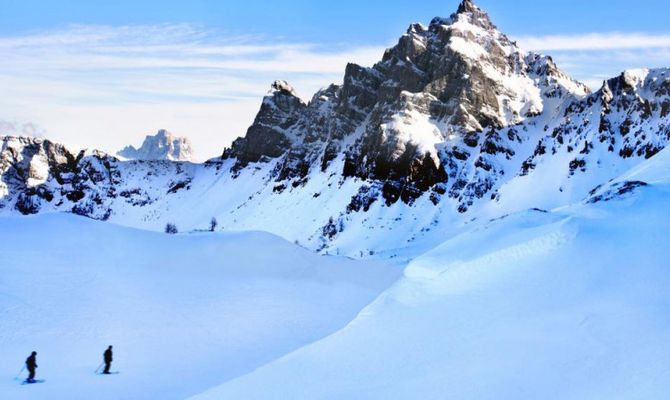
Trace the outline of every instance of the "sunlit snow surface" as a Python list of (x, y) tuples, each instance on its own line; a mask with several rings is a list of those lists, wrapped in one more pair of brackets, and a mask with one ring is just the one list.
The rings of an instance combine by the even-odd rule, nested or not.
[[(664, 150), (592, 192), (584, 201), (551, 210), (524, 210), (488, 221), (480, 219), (409, 261), (401, 278), (399, 266), (319, 256), (267, 233), (195, 233), (172, 236), (59, 214), (0, 219), (0, 378), (0, 398), (16, 399), (452, 399), (664, 399), (670, 392), (670, 269), (670, 214), (670, 150)], [(25, 387), (13, 378), (32, 349), (38, 351), (38, 376), (47, 382)], [(93, 375), (106, 345), (115, 345), (114, 377)]]
[[(284, 354), (323, 337), (342, 327), (402, 274), (401, 267), (319, 256), (267, 233), (205, 233), (174, 236), (131, 229), (66, 214), (52, 214), (33, 217), (0, 218), (0, 399), (72, 400), (109, 399), (182, 399), (252, 370)], [(37, 378), (47, 379), (45, 383), (23, 386), (14, 378), (33, 349), (38, 352)], [(102, 353), (109, 344), (114, 345), (115, 354), (112, 370), (121, 374), (109, 376), (94, 375), (94, 371), (102, 360)]]
[(409, 263), (403, 278), (370, 305), (342, 331), (196, 397), (192, 400), (243, 399), (662, 399), (670, 396), (670, 263), (670, 216), (666, 211), (670, 200), (670, 152), (665, 151), (621, 177), (651, 184), (605, 202), (579, 204), (550, 212), (524, 211), (490, 222), (449, 240)]

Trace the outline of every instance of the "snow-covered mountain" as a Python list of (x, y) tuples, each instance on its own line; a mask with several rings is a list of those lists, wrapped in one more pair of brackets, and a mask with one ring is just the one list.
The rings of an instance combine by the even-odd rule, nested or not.
[(414, 23), (372, 68), (348, 64), (342, 85), (330, 85), (304, 103), (286, 81), (274, 81), (250, 129), (219, 157), (202, 164), (139, 160), (127, 162), (97, 151), (72, 152), (46, 140), (4, 137), (0, 157), (0, 214), (66, 211), (146, 229), (162, 230), (167, 222), (174, 222), (182, 231), (205, 228), (214, 216), (223, 228), (265, 230), (318, 251), (361, 257), (375, 255), (390, 257), (415, 254), (467, 228), (473, 221), (491, 219), (531, 208), (549, 209), (585, 200), (614, 178), (665, 148), (670, 137), (670, 69), (628, 71), (606, 82), (595, 94), (559, 70), (551, 57), (525, 52), (498, 30), (485, 12), (466, 0), (450, 18), (434, 18), (428, 26)]
[[(19, 385), (18, 379), (0, 379), (0, 393), (11, 399), (320, 399), (666, 399), (670, 390), (669, 246), (670, 214), (670, 69), (632, 70), (608, 80), (594, 93), (559, 70), (550, 57), (524, 52), (495, 27), (485, 12), (466, 0), (450, 18), (436, 18), (427, 26), (416, 24), (371, 69), (349, 64), (342, 85), (331, 85), (304, 103), (287, 81), (274, 82), (249, 130), (218, 157), (201, 164), (166, 160), (129, 160), (93, 150), (73, 150), (45, 139), (0, 135), (0, 376), (13, 377), (30, 350), (39, 351), (38, 385)], [(93, 374), (104, 347), (114, 344), (113, 377)], [(159, 234), (169, 222), (182, 234)], [(222, 232), (208, 232), (213, 216)]]
[(621, 175), (585, 202), (553, 211), (527, 210), (490, 221), (483, 221), (409, 262), (402, 278), (358, 314), (345, 328), (236, 379), (229, 380), (189, 400), (212, 400), (232, 398), (269, 399), (546, 399), (664, 399), (670, 391), (670, 355), (665, 349), (670, 336), (670, 321), (667, 317), (670, 248), (666, 231), (670, 228), (670, 216), (665, 210), (670, 199), (670, 148)]
[(135, 160), (158, 160), (181, 161), (193, 161), (193, 151), (191, 142), (187, 138), (176, 136), (166, 130), (162, 129), (155, 134), (146, 136), (142, 145), (138, 150), (132, 146), (127, 146), (116, 154), (124, 159)]
[[(592, 192), (586, 201), (552, 211), (526, 210), (493, 220), (477, 220), (465, 232), (449, 237), (402, 268), (390, 260), (377, 261), (318, 255), (264, 232), (197, 233), (170, 235), (128, 228), (63, 213), (0, 217), (0, 310), (0, 350), (5, 360), (0, 366), (0, 393), (10, 399), (164, 399), (168, 400), (271, 399), (599, 399), (664, 399), (670, 391), (670, 320), (667, 316), (670, 280), (668, 234), (670, 227), (670, 149), (665, 149)], [(30, 350), (38, 350), (38, 377), (47, 383), (28, 388), (11, 379)], [(114, 343), (114, 370), (122, 373), (108, 377), (93, 374), (104, 348)]]

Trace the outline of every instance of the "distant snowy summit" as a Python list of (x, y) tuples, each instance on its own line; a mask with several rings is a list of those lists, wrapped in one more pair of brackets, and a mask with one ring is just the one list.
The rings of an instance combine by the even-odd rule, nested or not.
[(136, 160), (157, 160), (180, 161), (193, 161), (193, 148), (191, 143), (187, 138), (176, 136), (166, 130), (162, 129), (152, 136), (148, 134), (139, 150), (132, 146), (127, 146), (116, 154), (119, 156), (127, 159)]

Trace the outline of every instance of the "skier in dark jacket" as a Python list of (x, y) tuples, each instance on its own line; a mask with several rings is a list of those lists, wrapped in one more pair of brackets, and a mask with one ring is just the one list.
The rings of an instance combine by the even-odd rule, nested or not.
[(26, 381), (30, 383), (36, 382), (35, 381), (35, 371), (38, 366), (37, 367), (36, 360), (36, 356), (37, 354), (34, 350), (26, 360), (26, 367), (29, 372), (29, 375)]
[(112, 364), (113, 357), (112, 350), (112, 346), (110, 345), (103, 355), (104, 359), (105, 367), (103, 374), (110, 374), (111, 362)]

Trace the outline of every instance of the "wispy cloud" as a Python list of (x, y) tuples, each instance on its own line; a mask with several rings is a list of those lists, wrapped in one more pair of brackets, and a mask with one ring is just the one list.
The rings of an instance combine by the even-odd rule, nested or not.
[(525, 49), (552, 55), (559, 66), (574, 77), (594, 89), (599, 88), (604, 80), (616, 76), (626, 69), (647, 67), (647, 68), (670, 67), (670, 34), (627, 33), (615, 32), (608, 33), (591, 33), (560, 35), (534, 36), (519, 36), (515, 38), (521, 47)]
[(108, 27), (74, 26), (69, 30), (16, 38), (0, 38), (0, 50), (5, 57), (0, 61), (0, 65), (8, 67), (36, 69), (85, 71), (89, 70), (191, 68), (242, 71), (316, 73), (341, 73), (341, 65), (353, 57), (366, 64), (378, 58), (383, 49), (379, 47), (339, 48), (324, 48), (308, 43), (259, 43), (263, 38), (213, 36), (212, 32), (198, 30), (188, 25), (160, 25), (112, 28)]
[[(287, 79), (307, 99), (318, 89), (331, 83), (340, 81), (347, 62), (370, 65), (380, 58), (385, 46), (353, 47), (343, 45), (329, 48), (312, 43), (285, 43), (261, 37), (230, 37), (215, 31), (188, 24), (122, 27), (75, 25), (66, 29), (23, 36), (0, 38), (0, 87), (12, 96), (0, 96), (0, 117), (37, 121), (59, 140), (86, 146), (96, 146), (112, 151), (128, 143), (137, 143), (145, 134), (162, 127), (175, 130), (177, 134), (190, 136), (197, 148), (218, 149), (215, 153), (202, 156), (213, 156), (233, 139), (242, 134), (251, 122), (263, 96), (274, 79)], [(177, 122), (176, 113), (183, 119)], [(101, 130), (102, 120), (107, 126)]]
[(615, 32), (610, 33), (592, 33), (561, 35), (533, 36), (522, 36), (517, 38), (520, 44), (525, 48), (532, 50), (544, 51), (579, 50), (610, 50), (633, 49), (670, 48), (670, 34), (621, 33)]
[[(243, 134), (251, 122), (270, 83), (276, 79), (287, 79), (306, 99), (321, 87), (341, 81), (344, 69), (348, 61), (370, 66), (380, 58), (389, 43), (376, 46), (353, 46), (349, 43), (327, 46), (316, 43), (290, 43), (266, 37), (252, 36), (230, 36), (221, 32), (189, 24), (117, 26), (74, 25), (64, 29), (19, 36), (0, 37), (0, 119), (16, 121), (32, 121), (45, 128), (50, 138), (72, 144), (114, 151), (130, 143), (139, 145), (144, 135), (161, 128), (167, 128), (192, 139), (202, 158), (214, 156), (235, 137)], [(515, 38), (523, 48), (549, 53), (565, 71), (595, 88), (604, 80), (628, 68), (670, 66), (670, 35), (635, 33), (589, 33), (578, 35), (524, 36)]]

